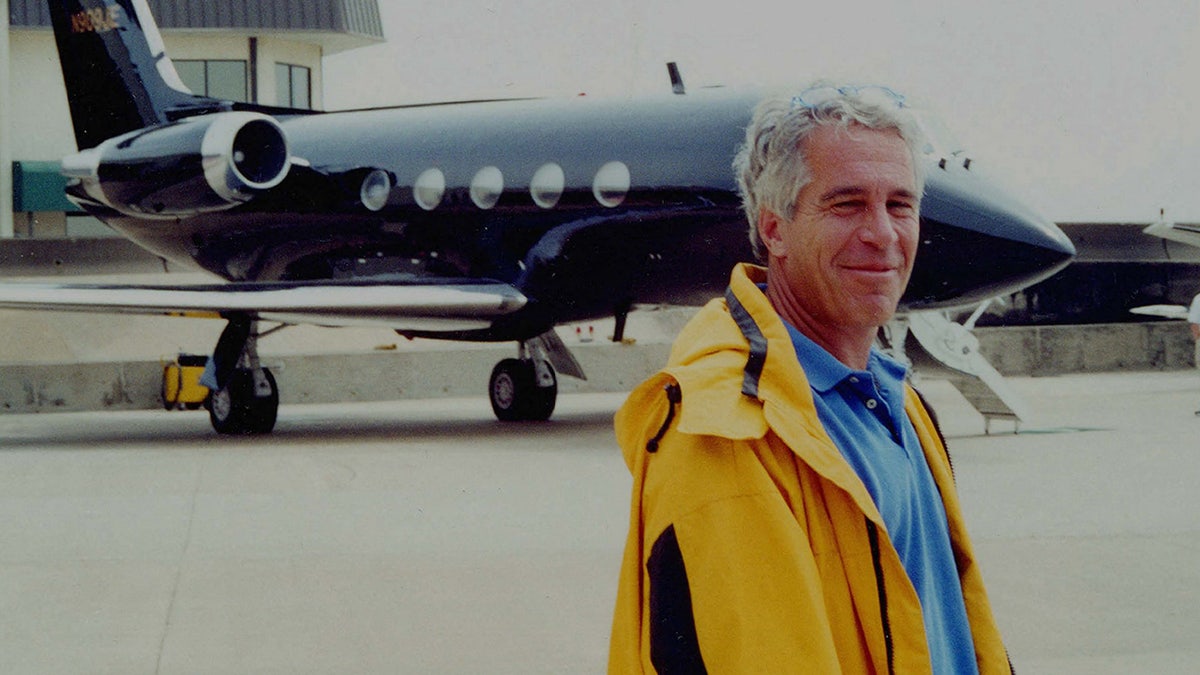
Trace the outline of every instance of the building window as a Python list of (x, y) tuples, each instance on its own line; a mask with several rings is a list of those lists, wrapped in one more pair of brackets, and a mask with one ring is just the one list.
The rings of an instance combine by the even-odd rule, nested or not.
[(248, 93), (248, 77), (247, 62), (239, 60), (174, 60), (174, 64), (182, 81), (194, 93), (220, 99), (245, 102), (249, 100)]
[(277, 105), (294, 108), (311, 109), (311, 69), (302, 66), (280, 63), (275, 63), (275, 72)]

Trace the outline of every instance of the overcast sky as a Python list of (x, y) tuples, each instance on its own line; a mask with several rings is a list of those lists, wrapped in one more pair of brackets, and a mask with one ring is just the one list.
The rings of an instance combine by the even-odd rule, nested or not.
[(379, 0), (387, 43), (326, 58), (325, 103), (331, 109), (484, 97), (546, 95), (632, 96), (669, 91), (665, 62), (677, 61), (689, 89), (712, 85), (801, 84), (817, 76), (850, 82), (890, 84), (938, 112), (980, 166), (1055, 221), (1150, 222), (1163, 207), (1169, 220), (1200, 223), (1200, 13), (1198, 0), (1007, 0), (982, 3), (953, 0), (914, 0), (909, 7), (887, 1), (785, 2), (778, 0), (457, 0)]

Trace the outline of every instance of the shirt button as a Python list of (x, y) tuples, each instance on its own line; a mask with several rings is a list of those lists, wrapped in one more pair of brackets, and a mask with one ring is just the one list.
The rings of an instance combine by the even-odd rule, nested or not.
[(870, 410), (874, 410), (878, 405), (876, 399), (868, 399), (866, 402), (866, 407)]
[(852, 376), (848, 378), (850, 382), (856, 384), (859, 382), (859, 378), (856, 376)]

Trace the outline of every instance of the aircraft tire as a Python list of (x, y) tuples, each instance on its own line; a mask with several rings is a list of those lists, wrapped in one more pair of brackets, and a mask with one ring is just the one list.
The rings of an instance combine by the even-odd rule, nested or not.
[(503, 359), (494, 367), (489, 382), (488, 392), (493, 411), (497, 418), (502, 421), (543, 421), (549, 418), (555, 406), (557, 393), (557, 381), (548, 387), (537, 387), (533, 361), (514, 359)]
[(551, 386), (542, 387), (536, 385), (536, 375), (531, 367), (531, 376), (535, 384), (529, 392), (527, 406), (527, 421), (545, 421), (549, 419), (556, 405), (557, 391), (557, 379), (552, 368), (547, 364), (552, 380)]
[(521, 421), (525, 419), (525, 398), (524, 393), (534, 386), (533, 371), (529, 364), (518, 359), (502, 359), (493, 369), (489, 381), (488, 393), (493, 412), (500, 421)]
[(219, 390), (211, 391), (205, 402), (213, 429), (221, 434), (264, 434), (272, 431), (277, 418), (279, 396), (277, 384), (270, 370), (264, 368), (262, 372), (270, 388), (269, 395), (259, 397), (255, 392), (253, 372), (245, 369), (236, 370), (225, 387)]

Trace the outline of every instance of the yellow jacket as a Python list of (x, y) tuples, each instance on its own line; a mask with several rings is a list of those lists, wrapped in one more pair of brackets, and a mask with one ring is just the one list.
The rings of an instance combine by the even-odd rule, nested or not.
[[(930, 665), (920, 604), (871, 496), (819, 423), (811, 392), (783, 323), (755, 284), (766, 280), (763, 269), (747, 265), (735, 268), (726, 298), (711, 302), (683, 329), (673, 348), (668, 366), (634, 390), (615, 418), (617, 435), (633, 477), (631, 521), (621, 573), (610, 648), (609, 673), (672, 672), (745, 673), (930, 673)], [(906, 406), (943, 499), (980, 669), (984, 675), (1011, 671), (966, 531), (946, 451), (936, 427), (914, 391), (908, 387)]]

